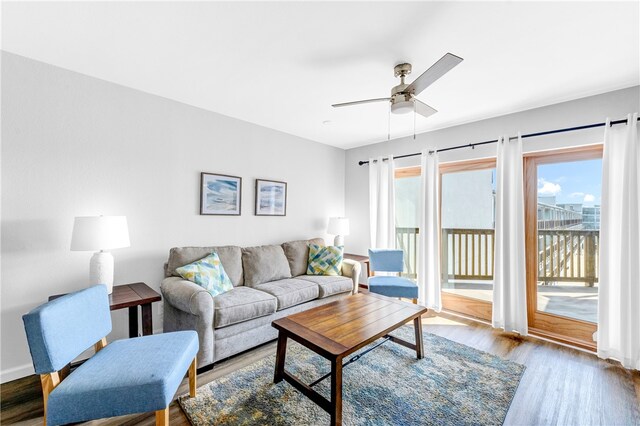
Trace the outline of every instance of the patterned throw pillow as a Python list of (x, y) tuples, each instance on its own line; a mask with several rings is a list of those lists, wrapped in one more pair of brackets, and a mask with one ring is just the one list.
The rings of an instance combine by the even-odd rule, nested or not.
[(204, 258), (190, 264), (177, 268), (176, 271), (180, 276), (202, 287), (210, 293), (213, 297), (233, 289), (233, 284), (225, 271), (216, 252), (213, 252)]
[(309, 256), (307, 272), (308, 275), (341, 275), (341, 270), (343, 258), (343, 246), (322, 246), (314, 244), (309, 244)]

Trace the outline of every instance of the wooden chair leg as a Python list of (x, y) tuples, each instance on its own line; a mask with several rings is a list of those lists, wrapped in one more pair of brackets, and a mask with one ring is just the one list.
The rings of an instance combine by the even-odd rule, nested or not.
[(156, 426), (168, 426), (169, 424), (169, 407), (164, 408), (166, 409), (156, 411)]
[(197, 356), (192, 362), (190, 366), (188, 371), (189, 383), (189, 389), (190, 397), (193, 397), (192, 398), (196, 396), (196, 391), (197, 369)]
[(55, 387), (59, 385), (60, 381), (60, 377), (58, 371), (53, 373), (44, 374), (40, 374), (43, 395), (44, 409), (44, 426), (46, 426), (47, 416), (47, 411), (48, 397), (51, 392)]
[(69, 376), (70, 372), (70, 364), (68, 364), (64, 367), (58, 372), (60, 381), (62, 381), (67, 377)]
[(96, 354), (98, 352), (102, 349), (107, 345), (107, 342), (106, 337), (103, 337), (103, 338), (94, 344), (94, 348)]

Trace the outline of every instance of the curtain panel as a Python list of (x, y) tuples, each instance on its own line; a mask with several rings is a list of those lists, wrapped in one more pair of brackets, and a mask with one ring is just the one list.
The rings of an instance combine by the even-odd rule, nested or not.
[(508, 136), (500, 137), (497, 146), (495, 247), (494, 260), (494, 280), (492, 321), (493, 327), (503, 329), (508, 332), (515, 331), (525, 336), (528, 330), (526, 296), (525, 243), (524, 218), (524, 188), (522, 145), (522, 140), (519, 133), (517, 139), (510, 141)]
[(419, 290), (419, 303), (440, 313), (442, 306), (441, 297), (439, 236), (440, 232), (440, 209), (439, 202), (440, 180), (438, 154), (431, 149), (432, 153), (427, 150), (423, 151), (421, 157), (421, 183), (419, 221), (417, 273)]
[[(395, 167), (392, 154), (385, 157), (369, 158), (369, 176), (370, 230), (370, 248), (395, 248), (395, 193), (394, 189)], [(389, 159), (383, 162), (383, 158)]]
[(640, 143), (638, 137), (638, 113), (627, 116), (627, 124), (610, 127), (608, 118), (605, 129), (603, 162), (599, 276), (598, 328), (597, 334), (598, 354), (601, 358), (616, 358), (627, 368), (640, 369), (640, 197)]

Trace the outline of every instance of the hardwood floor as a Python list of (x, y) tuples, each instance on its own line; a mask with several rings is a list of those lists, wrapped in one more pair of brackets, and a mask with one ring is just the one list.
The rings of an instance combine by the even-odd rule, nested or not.
[[(423, 318), (424, 330), (525, 365), (526, 370), (505, 421), (505, 425), (640, 425), (640, 372), (626, 370), (615, 363), (600, 360), (593, 354), (528, 337), (524, 338), (496, 331), (484, 324), (445, 314)], [(0, 421), (3, 424), (42, 425), (42, 400), (39, 378), (32, 376), (0, 385), (1, 406)], [(220, 363), (214, 369), (198, 375), (198, 385), (201, 386), (275, 352), (277, 345), (273, 342)], [(155, 413), (149, 413), (94, 421), (85, 424), (98, 425), (155, 425)], [(173, 426), (190, 424), (175, 401), (170, 408), (170, 421)], [(188, 383), (186, 378), (177, 393), (182, 394), (188, 392)]]

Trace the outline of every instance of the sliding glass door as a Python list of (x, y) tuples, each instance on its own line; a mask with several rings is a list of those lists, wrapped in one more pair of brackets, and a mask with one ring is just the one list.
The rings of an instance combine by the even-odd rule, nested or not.
[(493, 266), (495, 215), (495, 159), (487, 159), (440, 165), (441, 177), (441, 279), (443, 307), (449, 310), (490, 321), (493, 290)]
[[(599, 227), (602, 146), (595, 146), (526, 154), (524, 160), (525, 233), (527, 280), (527, 309), (529, 329), (533, 333), (590, 349), (596, 348), (593, 338), (597, 325)], [(441, 182), (440, 200), (441, 224), (440, 244), (442, 297), (444, 309), (489, 321), (492, 313), (495, 213), (495, 158), (440, 164)], [(416, 278), (417, 243), (420, 178), (420, 167), (396, 170), (396, 189), (397, 245), (405, 251), (405, 275)]]
[(600, 227), (600, 212), (602, 157), (602, 146), (531, 154), (525, 158), (525, 189), (528, 316), (530, 331), (590, 349), (595, 349), (593, 338), (597, 325), (598, 281), (598, 254)]
[[(441, 276), (443, 307), (448, 310), (490, 321), (493, 285), (493, 266), (495, 207), (495, 159), (485, 159), (440, 165), (441, 181)], [(413, 279), (417, 278), (416, 267), (419, 254), (417, 242), (419, 221), (420, 167), (412, 167), (396, 170), (395, 192), (396, 196), (396, 245), (405, 252), (405, 268), (404, 275)]]

